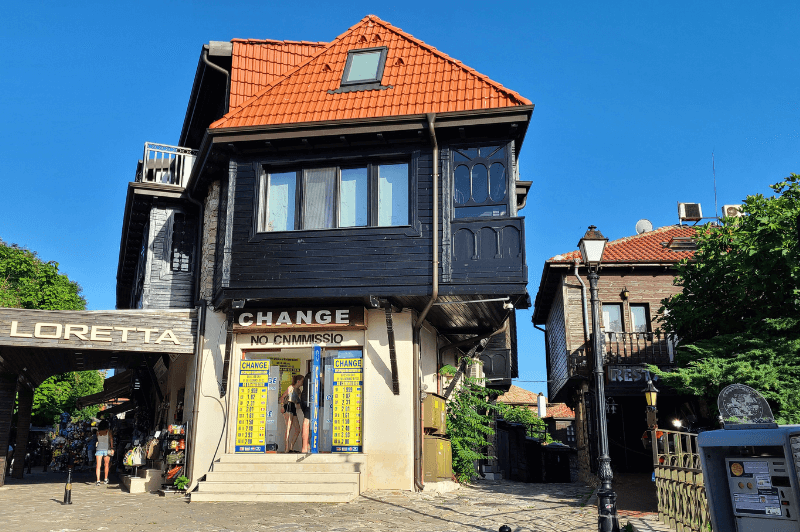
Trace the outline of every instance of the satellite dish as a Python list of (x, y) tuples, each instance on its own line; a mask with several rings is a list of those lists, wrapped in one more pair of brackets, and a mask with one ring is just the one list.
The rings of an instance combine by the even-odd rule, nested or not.
[(757, 391), (745, 385), (739, 384), (734, 384), (726, 387), (719, 393), (718, 404), (719, 411), (725, 425), (752, 424), (759, 424), (774, 425), (775, 423), (772, 411), (764, 397)]
[(636, 230), (637, 234), (640, 234), (654, 230), (652, 224), (648, 219), (640, 219), (636, 224)]

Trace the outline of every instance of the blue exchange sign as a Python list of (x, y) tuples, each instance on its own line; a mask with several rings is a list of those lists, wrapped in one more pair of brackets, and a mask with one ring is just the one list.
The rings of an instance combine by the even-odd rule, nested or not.
[(311, 414), (310, 425), (311, 431), (310, 440), (310, 449), (311, 453), (319, 453), (319, 408), (320, 386), (321, 358), (321, 347), (318, 345), (313, 345), (313, 356), (311, 376), (310, 391), (309, 397)]

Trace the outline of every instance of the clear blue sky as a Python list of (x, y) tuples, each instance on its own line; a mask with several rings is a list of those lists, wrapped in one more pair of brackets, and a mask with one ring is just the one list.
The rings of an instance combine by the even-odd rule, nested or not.
[[(36, 250), (44, 260), (58, 260), (62, 271), (81, 284), (91, 310), (115, 307), (115, 279), (125, 193), (146, 142), (177, 143), (201, 46), (211, 40), (258, 38), (329, 41), (372, 12), (532, 100), (536, 106), (521, 157), (521, 178), (535, 182), (525, 211), (530, 294), (536, 295), (544, 259), (573, 249), (589, 224), (595, 224), (611, 239), (632, 235), (637, 219), (648, 218), (657, 227), (677, 222), (676, 202), (700, 202), (707, 217), (715, 211), (710, 154), (715, 151), (719, 205), (738, 202), (749, 193), (770, 193), (768, 186), (791, 172), (799, 172), (800, 66), (797, 53), (798, 2), (524, 2), (497, 4), (482, 2), (230, 2), (16, 3), (0, 19), (0, 112), (4, 120), (0, 136), (0, 239)], [(545, 390), (545, 378), (543, 335), (530, 326), (530, 311), (519, 312), (520, 385), (536, 392)]]

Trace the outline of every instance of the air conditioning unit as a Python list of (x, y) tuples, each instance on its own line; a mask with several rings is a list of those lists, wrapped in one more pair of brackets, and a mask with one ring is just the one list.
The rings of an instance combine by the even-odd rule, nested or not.
[(679, 219), (681, 221), (700, 221), (702, 218), (701, 204), (697, 203), (678, 203)]
[(723, 217), (743, 217), (744, 215), (741, 209), (741, 204), (736, 205), (723, 205), (722, 212)]

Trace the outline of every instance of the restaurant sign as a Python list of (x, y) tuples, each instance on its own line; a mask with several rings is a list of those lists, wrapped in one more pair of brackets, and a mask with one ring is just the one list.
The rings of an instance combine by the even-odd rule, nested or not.
[(340, 329), (338, 330), (366, 329), (366, 315), (363, 307), (351, 307), (345, 308), (328, 307), (324, 308), (278, 309), (243, 309), (235, 312), (233, 328), (234, 332), (242, 333), (258, 331), (287, 330), (297, 331), (326, 330)]
[(18, 309), (0, 309), (0, 346), (115, 351), (133, 351), (187, 354), (193, 354), (196, 332), (196, 310), (168, 310), (80, 311), (53, 311)]

